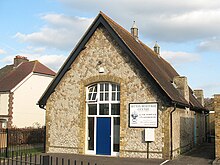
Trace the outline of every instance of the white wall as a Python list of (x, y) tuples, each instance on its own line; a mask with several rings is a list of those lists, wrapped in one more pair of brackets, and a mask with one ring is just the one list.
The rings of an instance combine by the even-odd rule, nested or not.
[(39, 99), (44, 92), (51, 81), (52, 77), (45, 76), (37, 74), (32, 74), (26, 81), (17, 88), (16, 88), (14, 92), (13, 107), (13, 117), (12, 121), (13, 121), (12, 125), (17, 127), (20, 128), (26, 127), (33, 126), (34, 123), (40, 123), (41, 126), (46, 124), (45, 123), (45, 110), (41, 109), (38, 105), (36, 105)]
[(9, 94), (7, 93), (3, 93), (5, 94), (1, 93), (0, 96), (0, 115), (8, 115), (8, 110), (9, 98)]

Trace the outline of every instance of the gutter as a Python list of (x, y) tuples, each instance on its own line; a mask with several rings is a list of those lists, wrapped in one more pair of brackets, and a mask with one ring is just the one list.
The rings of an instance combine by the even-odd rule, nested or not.
[(173, 140), (172, 136), (173, 132), (173, 127), (172, 122), (173, 120), (172, 115), (174, 111), (175, 113), (176, 108), (176, 104), (178, 103), (174, 103), (174, 108), (170, 113), (170, 159), (172, 159), (173, 155)]
[(46, 110), (45, 105), (41, 104), (39, 102), (35, 105), (37, 105), (42, 109)]

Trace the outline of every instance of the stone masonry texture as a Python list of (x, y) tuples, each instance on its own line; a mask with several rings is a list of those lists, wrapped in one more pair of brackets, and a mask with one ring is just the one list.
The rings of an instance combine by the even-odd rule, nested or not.
[(220, 144), (220, 94), (216, 95), (214, 95), (214, 103), (215, 119), (215, 147), (216, 145), (215, 149), (215, 153), (216, 159), (220, 159), (220, 146), (219, 148)]

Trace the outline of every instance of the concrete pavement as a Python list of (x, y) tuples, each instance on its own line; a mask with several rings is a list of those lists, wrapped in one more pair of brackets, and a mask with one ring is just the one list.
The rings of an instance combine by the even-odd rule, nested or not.
[(212, 164), (215, 158), (215, 150), (214, 143), (204, 143), (204, 144), (193, 149), (185, 154), (181, 155), (175, 159), (164, 164), (167, 165), (207, 165)]

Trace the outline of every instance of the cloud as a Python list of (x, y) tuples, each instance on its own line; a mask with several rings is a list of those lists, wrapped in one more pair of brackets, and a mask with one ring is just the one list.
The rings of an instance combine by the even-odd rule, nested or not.
[(5, 64), (12, 64), (13, 62), (13, 60), (15, 56), (6, 56), (0, 59), (0, 63)]
[(197, 47), (198, 50), (201, 51), (207, 51), (220, 52), (220, 36), (218, 37), (213, 37), (208, 39), (201, 42), (200, 43)]
[(206, 83), (200, 86), (199, 89), (203, 89), (205, 93), (206, 97), (213, 97), (214, 94), (220, 94), (220, 82), (212, 82), (210, 83)]
[(187, 63), (189, 63), (194, 62), (199, 60), (199, 55), (191, 53), (183, 52), (177, 52), (167, 51), (163, 51), (162, 53), (161, 51), (161, 56), (171, 63), (171, 64), (176, 65)]
[(29, 46), (22, 50), (22, 51), (19, 55), (27, 57), (30, 61), (33, 60), (37, 60), (41, 62), (43, 64), (55, 71), (59, 71), (58, 70), (64, 62), (67, 57), (65, 56), (67, 55), (60, 54), (57, 52), (58, 53), (53, 53), (51, 52), (47, 53), (48, 49), (47, 49), (44, 47), (33, 47)]
[(139, 28), (140, 38), (147, 40), (176, 43), (176, 42), (183, 43), (193, 41), (201, 41), (201, 44), (197, 47), (202, 50), (213, 50), (213, 44), (209, 44), (212, 40), (207, 40), (210, 36), (220, 38), (220, 15), (220, 0), (214, 0), (210, 1), (206, 0), (193, 0), (195, 1), (187, 0), (183, 1), (171, 0), (169, 2), (162, 0), (155, 0), (153, 3), (149, 0), (139, 0), (135, 1), (131, 0), (125, 0), (117, 1), (118, 0), (107, 1), (81, 0), (83, 1), (75, 0), (57, 0), (59, 1), (70, 9), (75, 11), (79, 15), (90, 16), (90, 18), (73, 16), (67, 16), (63, 14), (43, 14), (39, 16), (45, 23), (39, 31), (34, 32), (27, 34), (20, 32), (16, 33), (15, 38), (22, 42), (37, 46), (44, 46), (48, 48), (53, 48), (61, 50), (71, 51), (94, 19), (93, 17), (97, 15), (100, 9), (102, 10), (114, 20), (130, 31), (133, 20), (135, 20)]
[(43, 46), (49, 48), (53, 48), (63, 50), (71, 50), (90, 24), (93, 20), (91, 18), (87, 18), (77, 17), (66, 16), (62, 14), (45, 14), (47, 15), (42, 15), (41, 18), (42, 19), (46, 22), (44, 26), (38, 32), (34, 32), (29, 34), (24, 34), (20, 32), (16, 33), (14, 37), (18, 39), (19, 41), (28, 43), (32, 44), (36, 46)]
[(57, 72), (66, 59), (66, 56), (62, 55), (45, 55), (38, 57), (38, 61), (42, 62), (42, 63), (52, 69)]
[[(77, 9), (83, 12), (90, 11), (96, 11), (102, 9), (102, 10), (113, 9), (122, 9), (117, 12), (126, 11), (131, 11), (131, 12), (139, 10), (142, 14), (142, 12), (149, 13), (158, 13), (158, 11), (164, 12), (183, 12), (191, 10), (194, 10), (202, 8), (209, 9), (218, 8), (219, 4), (219, 0), (213, 0), (210, 2), (206, 0), (193, 0), (195, 1), (187, 0), (183, 1), (175, 0), (169, 0), (169, 2), (162, 0), (154, 0), (153, 4), (151, 0), (135, 0), (137, 1), (129, 0), (119, 0), (121, 1), (116, 0), (106, 1), (102, 1), (98, 2), (94, 0), (73, 0), (75, 1), (69, 0), (57, 0), (59, 1), (65, 5), (73, 9)], [(110, 10), (112, 11), (112, 13), (116, 11)]]
[[(47, 52), (48, 50), (43, 47), (35, 47), (29, 46), (20, 51), (19, 55), (22, 56), (28, 57), (29, 61), (37, 60), (41, 62), (43, 64), (55, 71), (59, 71), (58, 70), (64, 62), (67, 57), (63, 54), (61, 53), (57, 53)], [(13, 60), (16, 55), (18, 55), (19, 54), (13, 54), (15, 55), (6, 56), (0, 59), (0, 64), (1, 64), (3, 68), (3, 66), (13, 64)]]
[(23, 56), (28, 57), (28, 58), (30, 61), (35, 60), (37, 60), (51, 69), (57, 72), (61, 66), (64, 62), (67, 57), (65, 55), (59, 54), (44, 54), (46, 55), (38, 54), (29, 54), (25, 53), (20, 55)]
[(6, 54), (8, 52), (4, 51), (6, 50), (0, 49), (0, 56), (2, 54)]
[(218, 19), (220, 16), (220, 10), (200, 10), (198, 11), (193, 11), (186, 13), (174, 15), (162, 15), (158, 18), (155, 18), (151, 17), (150, 26), (146, 24), (144, 26), (145, 31), (151, 36), (152, 34), (152, 38), (157, 38), (162, 41), (183, 42), (201, 39), (208, 38), (206, 37), (220, 35), (220, 33), (218, 29), (220, 28), (220, 20)]
[(131, 26), (134, 19), (139, 27), (139, 31), (141, 35), (151, 40), (154, 40), (170, 42), (183, 42), (200, 39), (200, 40), (209, 36), (220, 36), (220, 7), (220, 1), (216, 0), (209, 1), (207, 0), (186, 0), (182, 1), (176, 0), (170, 0), (169, 2), (162, 0), (156, 0), (153, 2), (149, 0), (139, 0), (135, 1), (131, 0), (125, 0), (117, 1), (119, 0), (103, 1), (85, 0), (81, 1), (77, 0), (58, 0), (70, 8), (82, 13), (91, 13), (95, 15), (101, 9), (107, 14), (111, 17), (117, 22), (127, 29), (129, 30)]

